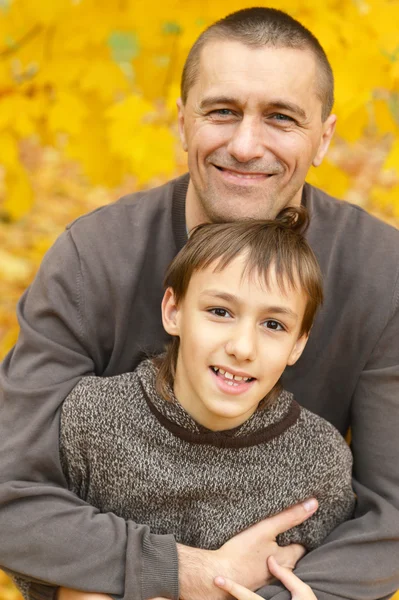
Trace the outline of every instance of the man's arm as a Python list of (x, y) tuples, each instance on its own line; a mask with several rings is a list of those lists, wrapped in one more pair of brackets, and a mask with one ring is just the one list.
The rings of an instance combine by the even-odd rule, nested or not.
[(18, 311), (21, 333), (17, 344), (5, 359), (1, 368), (2, 394), (0, 408), (0, 564), (6, 568), (35, 579), (87, 590), (96, 590), (117, 595), (131, 595), (134, 588), (141, 595), (142, 580), (159, 572), (157, 595), (177, 596), (177, 553), (173, 536), (153, 536), (148, 529), (110, 514), (101, 514), (68, 491), (60, 464), (58, 443), (60, 408), (62, 401), (82, 376), (92, 373), (100, 362), (98, 357), (100, 341), (87, 336), (87, 314), (85, 310), (85, 297), (80, 260), (70, 233), (66, 231), (47, 255), (33, 284), (20, 301)]
[[(399, 445), (398, 441), (399, 421), (399, 312), (398, 307), (385, 329), (359, 380), (353, 400), (351, 417), (352, 437), (352, 449), (354, 457), (354, 477), (353, 486), (357, 496), (357, 504), (354, 519), (342, 524), (328, 536), (322, 546), (305, 556), (299, 564), (295, 572), (301, 580), (310, 585), (319, 600), (357, 599), (372, 600), (390, 597), (399, 587)], [(277, 585), (260, 590), (264, 598), (278, 600), (289, 600), (289, 594)]]

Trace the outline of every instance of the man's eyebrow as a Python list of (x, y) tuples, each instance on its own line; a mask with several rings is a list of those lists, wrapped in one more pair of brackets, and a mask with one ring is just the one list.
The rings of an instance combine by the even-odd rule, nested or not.
[(306, 120), (307, 116), (305, 112), (298, 104), (284, 100), (274, 100), (267, 104), (268, 109), (272, 108), (278, 110), (286, 110), (299, 116), (301, 119)]
[[(276, 99), (266, 103), (264, 103), (264, 110), (271, 110), (269, 109), (288, 111), (296, 115), (303, 120), (307, 120), (307, 115), (303, 108), (296, 103), (284, 100)], [(199, 105), (200, 111), (216, 105), (235, 105), (238, 103), (237, 99), (231, 96), (210, 96), (202, 99)]]
[[(238, 304), (242, 303), (242, 300), (238, 297), (230, 293), (212, 289), (208, 289), (201, 292), (200, 296), (209, 296), (221, 300)], [(277, 305), (276, 306), (270, 305), (265, 305), (260, 309), (265, 313), (269, 312), (273, 314), (280, 314), (296, 320), (298, 319), (298, 315), (292, 310), (286, 307)]]
[(211, 96), (203, 98), (199, 104), (199, 108), (201, 109), (205, 109), (218, 104), (226, 104), (230, 105), (238, 103), (237, 102), (237, 100), (232, 97), (226, 96)]

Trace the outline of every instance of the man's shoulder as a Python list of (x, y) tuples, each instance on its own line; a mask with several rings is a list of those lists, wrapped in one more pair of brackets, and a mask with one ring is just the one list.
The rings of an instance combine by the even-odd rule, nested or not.
[(305, 184), (305, 202), (311, 216), (311, 219), (315, 221), (319, 229), (325, 231), (329, 230), (335, 236), (340, 232), (357, 231), (358, 236), (367, 236), (383, 233), (393, 243), (399, 244), (399, 230), (391, 225), (372, 215), (362, 207), (346, 201), (338, 199), (315, 187), (309, 184)]
[(171, 219), (172, 207), (176, 189), (186, 190), (188, 183), (188, 175), (186, 174), (154, 188), (138, 191), (124, 196), (116, 201), (98, 208), (77, 218), (68, 225), (67, 229), (74, 232), (96, 229), (103, 224), (109, 228), (110, 224), (114, 225), (119, 224), (123, 227), (128, 227), (133, 224), (140, 225), (147, 221), (153, 221), (155, 217), (158, 223), (163, 216), (167, 219)]
[(159, 268), (161, 274), (165, 267), (184, 244), (186, 240), (185, 215), (185, 198), (188, 182), (188, 176), (182, 176), (159, 187), (125, 196), (113, 203), (106, 205), (78, 218), (70, 224), (57, 243), (65, 248), (64, 252), (71, 252), (71, 244), (79, 259), (83, 270), (114, 280), (116, 275), (113, 269), (119, 269), (118, 273), (125, 281), (127, 267), (133, 272), (145, 269)]
[(360, 207), (345, 201), (339, 200), (307, 184), (305, 188), (305, 201), (310, 214), (310, 224), (307, 237), (320, 263), (325, 279), (326, 286), (330, 281), (332, 287), (326, 290), (336, 296), (341, 289), (344, 298), (350, 293), (367, 298), (378, 297), (382, 311), (381, 290), (385, 290), (387, 306), (391, 306), (391, 300), (397, 293), (399, 273), (399, 230), (375, 217)]

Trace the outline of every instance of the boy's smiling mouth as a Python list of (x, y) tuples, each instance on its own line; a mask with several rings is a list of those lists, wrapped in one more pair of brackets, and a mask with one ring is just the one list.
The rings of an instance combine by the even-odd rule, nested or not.
[(217, 376), (221, 383), (226, 384), (231, 388), (238, 388), (247, 387), (247, 385), (256, 379), (247, 374), (243, 373), (233, 373), (224, 369), (220, 367), (214, 366), (209, 367), (216, 376)]

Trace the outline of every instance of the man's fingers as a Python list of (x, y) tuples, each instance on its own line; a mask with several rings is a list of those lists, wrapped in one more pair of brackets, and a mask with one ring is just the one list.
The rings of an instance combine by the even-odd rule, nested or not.
[(315, 498), (311, 498), (303, 502), (291, 507), (274, 516), (267, 519), (270, 533), (275, 536), (288, 530), (300, 524), (310, 517), (318, 508), (318, 503)]
[(235, 582), (230, 579), (223, 577), (219, 576), (214, 579), (215, 585), (221, 589), (227, 592), (238, 600), (261, 600), (260, 596), (254, 593), (243, 586)]
[(269, 571), (279, 580), (280, 580), (287, 589), (295, 600), (316, 600), (316, 596), (312, 592), (311, 588), (300, 579), (288, 568), (279, 565), (274, 557), (270, 556), (267, 561)]
[(297, 563), (306, 553), (306, 549), (302, 545), (298, 544), (290, 544), (290, 545), (277, 548), (273, 553), (277, 560), (279, 565), (286, 567), (290, 569), (294, 569)]

